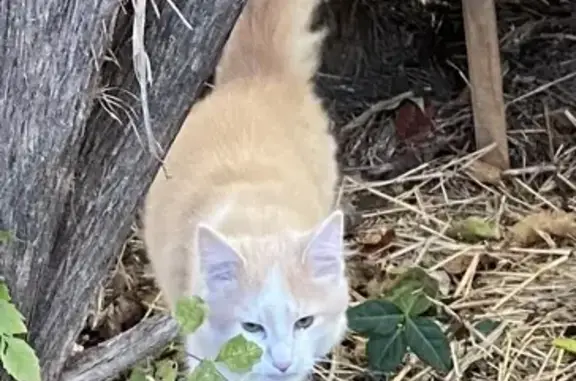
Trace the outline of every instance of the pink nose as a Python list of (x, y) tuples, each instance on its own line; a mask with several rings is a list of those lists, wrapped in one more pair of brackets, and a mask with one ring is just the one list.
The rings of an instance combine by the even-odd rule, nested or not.
[(288, 360), (284, 360), (280, 361), (273, 361), (273, 366), (277, 369), (282, 372), (286, 372), (287, 369), (291, 366), (291, 362)]

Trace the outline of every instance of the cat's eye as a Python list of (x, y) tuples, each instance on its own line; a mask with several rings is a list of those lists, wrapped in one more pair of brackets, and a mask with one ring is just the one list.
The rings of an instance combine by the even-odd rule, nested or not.
[(242, 323), (242, 328), (246, 331), (252, 333), (264, 332), (264, 328), (262, 325), (255, 323), (249, 322), (246, 322)]
[(296, 321), (295, 326), (298, 329), (304, 329), (308, 328), (312, 325), (314, 321), (314, 317), (312, 316), (306, 316)]

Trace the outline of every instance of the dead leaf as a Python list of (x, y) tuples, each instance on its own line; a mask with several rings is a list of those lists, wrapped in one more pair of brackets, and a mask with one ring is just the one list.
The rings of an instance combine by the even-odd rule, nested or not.
[(382, 235), (380, 231), (372, 230), (368, 231), (365, 231), (357, 233), (356, 240), (356, 242), (362, 245), (377, 245), (382, 239)]
[(542, 239), (539, 233), (540, 232), (563, 238), (574, 236), (576, 237), (576, 213), (569, 213), (561, 211), (544, 211), (527, 216), (515, 224), (509, 230), (512, 235), (512, 241), (520, 245), (530, 245)]
[(357, 243), (363, 246), (361, 251), (374, 251), (383, 248), (387, 246), (392, 242), (395, 237), (395, 233), (394, 229), (389, 229), (385, 227), (380, 228), (367, 230), (362, 232), (358, 232), (356, 238)]
[(352, 354), (353, 358), (365, 358), (366, 356), (366, 347), (367, 339), (359, 337), (354, 340), (354, 344), (355, 344), (352, 350)]
[(414, 140), (422, 139), (434, 130), (434, 124), (433, 119), (435, 112), (433, 106), (423, 99), (416, 98), (406, 101), (397, 109), (394, 123), (397, 137), (402, 141), (416, 139)]
[(501, 181), (502, 177), (502, 170), (492, 165), (479, 160), (476, 160), (469, 165), (466, 169), (472, 176), (481, 182), (496, 185)]
[(380, 280), (376, 278), (374, 278), (367, 282), (366, 287), (366, 293), (369, 299), (370, 298), (377, 298), (381, 297), (384, 293), (386, 285), (385, 283)]
[(429, 275), (438, 281), (438, 289), (441, 296), (446, 297), (451, 294), (450, 293), (451, 285), (451, 281), (450, 277), (446, 271), (439, 270), (433, 271), (429, 272)]
[(467, 255), (461, 255), (448, 262), (443, 266), (443, 269), (450, 274), (454, 275), (458, 275), (462, 274), (467, 270), (469, 266), (472, 261), (472, 257)]
[(474, 216), (471, 216), (459, 221), (455, 221), (446, 233), (449, 237), (463, 241), (472, 243), (488, 239), (497, 239), (500, 237), (499, 230), (496, 224), (486, 219)]

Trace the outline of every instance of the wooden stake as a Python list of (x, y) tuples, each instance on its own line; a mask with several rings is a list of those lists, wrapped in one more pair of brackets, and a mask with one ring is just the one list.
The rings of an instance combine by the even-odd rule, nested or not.
[(510, 165), (506, 130), (507, 130), (503, 97), (501, 68), (496, 14), (494, 0), (462, 0), (468, 58), (469, 73), (471, 85), (471, 94), (477, 150), (496, 142), (496, 147), (482, 157), (484, 161), (503, 170), (508, 169)]

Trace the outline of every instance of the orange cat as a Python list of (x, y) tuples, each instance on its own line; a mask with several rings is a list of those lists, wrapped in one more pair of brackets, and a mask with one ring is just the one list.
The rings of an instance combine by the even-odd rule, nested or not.
[[(219, 370), (230, 380), (300, 380), (309, 374), (315, 362), (341, 341), (345, 331), (348, 294), (343, 245), (343, 213), (334, 207), (337, 182), (336, 145), (328, 130), (329, 120), (313, 90), (312, 77), (319, 64), (319, 50), (326, 31), (314, 32), (310, 30), (311, 17), (320, 0), (248, 0), (225, 48), (217, 70), (216, 85), (212, 93), (194, 106), (166, 157), (167, 178), (160, 170), (147, 196), (145, 208), (145, 241), (158, 282), (171, 306), (182, 296), (200, 295), (209, 305), (209, 317), (197, 332), (187, 338), (187, 351), (201, 358), (213, 358), (223, 343), (240, 332), (263, 348), (263, 357), (248, 375), (237, 375), (220, 366)], [(190, 357), (189, 366), (193, 369), (198, 363)]]

